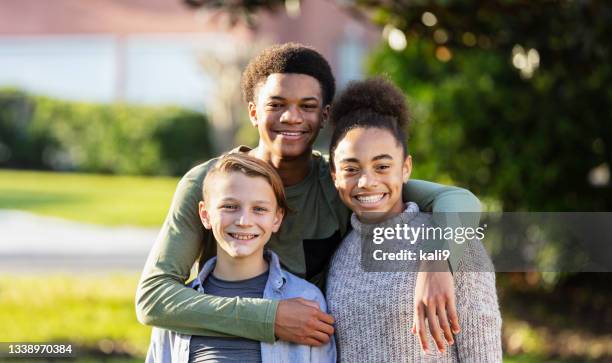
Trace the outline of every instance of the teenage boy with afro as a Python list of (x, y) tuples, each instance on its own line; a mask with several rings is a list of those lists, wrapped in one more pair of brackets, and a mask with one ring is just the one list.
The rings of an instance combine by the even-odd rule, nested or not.
[[(242, 145), (233, 151), (249, 154), (267, 162), (276, 170), (282, 179), (291, 213), (286, 216), (279, 231), (271, 236), (268, 247), (278, 255), (283, 266), (293, 273), (319, 284), (323, 281), (330, 258), (347, 231), (350, 211), (340, 199), (334, 185), (327, 160), (313, 149), (313, 143), (327, 119), (335, 91), (335, 81), (328, 62), (313, 48), (294, 43), (288, 43), (268, 48), (250, 62), (243, 73), (242, 90), (251, 123), (258, 129), (259, 143), (254, 149)], [(136, 303), (137, 316), (140, 322), (191, 335), (240, 337), (271, 343), (276, 339), (315, 346), (326, 344), (334, 332), (333, 317), (323, 312), (315, 302), (299, 298), (283, 300), (248, 298), (225, 298), (198, 293), (184, 285), (195, 262), (199, 267), (216, 253), (214, 235), (203, 228), (198, 215), (198, 205), (201, 200), (201, 186), (207, 172), (217, 159), (213, 159), (191, 169), (179, 182), (168, 214), (149, 256), (137, 288)], [(422, 311), (421, 320), (427, 313), (431, 333), (439, 349), (452, 340), (451, 331), (458, 334), (459, 328), (455, 308), (453, 279), (448, 269), (443, 272), (419, 272), (415, 294), (415, 311)], [(437, 212), (480, 212), (479, 200), (467, 190), (412, 179), (404, 187), (404, 194), (424, 211)]]

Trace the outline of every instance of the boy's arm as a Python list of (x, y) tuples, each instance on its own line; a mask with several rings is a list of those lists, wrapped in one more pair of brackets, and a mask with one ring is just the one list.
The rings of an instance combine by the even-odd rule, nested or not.
[[(481, 207), (480, 202), (477, 197), (469, 191), (465, 189), (452, 186), (448, 186), (421, 180), (411, 180), (403, 186), (404, 199), (415, 202), (418, 204), (420, 210), (432, 213), (433, 221), (436, 226), (456, 228), (457, 227), (470, 227), (475, 228), (479, 226)], [(458, 262), (463, 253), (463, 245), (455, 243), (448, 243), (452, 241), (439, 241), (441, 245), (435, 246), (432, 241), (428, 241), (431, 245), (424, 247), (433, 249), (438, 248), (448, 248), (450, 252), (449, 264), (451, 269), (455, 270)]]
[(416, 179), (410, 179), (404, 186), (404, 195), (407, 200), (417, 203), (421, 211), (436, 213), (441, 212), (451, 212), (455, 213), (462, 212), (475, 212), (479, 213), (481, 209), (480, 203), (477, 197), (469, 191), (465, 189)]
[[(445, 341), (450, 344), (454, 343), (453, 335), (460, 331), (459, 320), (456, 312), (455, 295), (453, 278), (448, 268), (455, 268), (457, 263), (463, 252), (463, 246), (450, 241), (443, 241), (442, 248), (448, 246), (450, 253), (449, 263), (433, 261), (423, 263), (418, 274), (415, 288), (413, 334), (418, 334), (423, 350), (429, 349), (425, 333), (425, 323), (429, 325), (429, 330), (439, 351), (445, 349)], [(434, 225), (444, 227), (477, 227), (479, 222), (480, 202), (472, 193), (467, 190), (420, 180), (411, 180), (403, 186), (405, 199), (416, 202), (421, 210), (433, 213)]]
[(225, 298), (199, 293), (183, 285), (189, 276), (191, 268), (198, 257), (203, 241), (203, 230), (197, 211), (197, 205), (201, 198), (201, 177), (192, 177), (189, 173), (179, 182), (168, 216), (150, 253), (137, 288), (136, 297), (136, 312), (139, 321), (144, 324), (153, 325), (191, 335), (226, 336), (237, 336), (260, 341), (274, 342), (274, 322), (278, 302), (264, 299), (238, 298)]

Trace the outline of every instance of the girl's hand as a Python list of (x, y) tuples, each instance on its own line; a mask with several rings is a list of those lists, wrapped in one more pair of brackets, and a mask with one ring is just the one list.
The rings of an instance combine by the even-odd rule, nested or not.
[[(445, 341), (450, 345), (454, 344), (453, 333), (458, 334), (460, 330), (455, 302), (455, 293), (453, 275), (448, 271), (448, 267), (444, 268), (442, 264), (446, 264), (445, 260), (438, 265), (438, 262), (427, 261), (424, 270), (418, 273), (415, 289), (413, 325), (411, 329), (413, 334), (418, 334), (422, 349), (426, 352), (429, 352), (428, 340), (426, 334), (425, 324), (427, 320), (429, 328), (431, 334), (439, 351), (444, 352), (446, 348)], [(431, 266), (431, 264), (436, 264), (436, 266)]]

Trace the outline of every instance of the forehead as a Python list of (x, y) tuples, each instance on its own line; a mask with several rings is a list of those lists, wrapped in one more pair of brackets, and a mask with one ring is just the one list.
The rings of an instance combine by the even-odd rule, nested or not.
[(259, 84), (257, 94), (261, 97), (280, 97), (290, 99), (315, 98), (321, 101), (321, 87), (319, 81), (315, 78), (309, 75), (294, 73), (272, 73), (265, 80)]
[(231, 198), (240, 200), (246, 202), (256, 200), (263, 200), (276, 202), (276, 198), (273, 189), (268, 180), (260, 176), (248, 176), (241, 172), (220, 172), (212, 175), (212, 179), (208, 180), (205, 186), (206, 192), (210, 199), (218, 199)]
[(334, 152), (334, 161), (338, 163), (347, 158), (353, 158), (363, 162), (368, 162), (378, 155), (385, 154), (391, 155), (395, 159), (401, 160), (403, 153), (402, 147), (397, 141), (390, 131), (378, 128), (363, 128), (359, 127), (349, 131), (341, 138)]

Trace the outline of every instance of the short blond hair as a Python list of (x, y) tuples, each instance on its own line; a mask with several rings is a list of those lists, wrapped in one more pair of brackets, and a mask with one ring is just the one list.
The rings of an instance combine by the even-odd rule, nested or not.
[(203, 188), (202, 195), (205, 202), (207, 199), (207, 192), (210, 186), (211, 181), (215, 176), (222, 175), (226, 175), (235, 172), (239, 172), (250, 177), (263, 177), (272, 188), (277, 202), (277, 206), (286, 214), (290, 210), (287, 203), (284, 188), (280, 177), (274, 168), (267, 163), (259, 159), (243, 153), (235, 152), (222, 155), (208, 172), (203, 182)]

